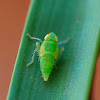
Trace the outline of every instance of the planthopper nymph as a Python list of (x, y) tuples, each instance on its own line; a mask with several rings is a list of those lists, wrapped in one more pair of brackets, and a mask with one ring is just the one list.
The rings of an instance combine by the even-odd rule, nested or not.
[(52, 32), (51, 32), (44, 37), (44, 41), (42, 43), (42, 40), (38, 38), (34, 37), (31, 37), (27, 32), (27, 34), (30, 38), (31, 39), (35, 39), (39, 41), (37, 42), (36, 43), (36, 47), (33, 53), (32, 59), (30, 63), (27, 64), (27, 66), (28, 66), (34, 62), (34, 57), (36, 52), (38, 52), (40, 60), (40, 68), (42, 75), (42, 76), (44, 80), (44, 81), (48, 81), (48, 79), (53, 67), (55, 64), (55, 63), (58, 59), (64, 49), (62, 46), (62, 48), (58, 48), (58, 44), (59, 45), (63, 43), (67, 43), (69, 39), (65, 40), (61, 42), (58, 42), (58, 38), (56, 34)]

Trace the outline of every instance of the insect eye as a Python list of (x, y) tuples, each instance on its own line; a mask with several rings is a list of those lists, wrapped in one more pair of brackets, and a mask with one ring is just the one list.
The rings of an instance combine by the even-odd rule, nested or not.
[(45, 41), (49, 36), (49, 34), (47, 34), (44, 38)]
[(59, 37), (55, 36), (56, 42), (58, 42), (58, 38)]

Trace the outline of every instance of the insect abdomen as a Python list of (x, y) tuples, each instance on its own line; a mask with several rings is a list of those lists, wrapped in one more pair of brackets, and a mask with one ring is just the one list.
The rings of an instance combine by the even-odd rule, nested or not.
[(40, 58), (40, 67), (42, 74), (42, 75), (44, 79), (44, 81), (47, 81), (52, 70), (54, 63), (54, 59), (55, 59), (53, 55), (54, 54), (48, 53), (44, 55)]

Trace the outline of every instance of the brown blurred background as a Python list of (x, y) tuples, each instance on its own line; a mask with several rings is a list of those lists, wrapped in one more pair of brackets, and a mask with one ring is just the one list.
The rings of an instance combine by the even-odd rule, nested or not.
[[(12, 74), (12, 73), (14, 66), (15, 61), (18, 50), (21, 37), (24, 26), (25, 21), (27, 14), (27, 13), (29, 6), (30, 0), (2, 0), (0, 3), (0, 34), (0, 81), (0, 100), (6, 100), (7, 95), (11, 78)], [(100, 76), (99, 78), (100, 68), (100, 56), (99, 54), (99, 59), (97, 65), (96, 72), (94, 80), (92, 95), (92, 100), (100, 100), (100, 95), (99, 97), (100, 89), (100, 85), (99, 87), (100, 81)]]
[(30, 0), (1, 0), (0, 5), (0, 81), (1, 79), (0, 84), (0, 100), (6, 100), (7, 95), (10, 82), (15, 61), (18, 50), (21, 37), (25, 21), (27, 13), (29, 6)]

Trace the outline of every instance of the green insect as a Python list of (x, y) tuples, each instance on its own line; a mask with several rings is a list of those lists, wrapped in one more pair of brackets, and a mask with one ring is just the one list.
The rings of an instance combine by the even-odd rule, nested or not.
[[(64, 49), (62, 46), (62, 48), (58, 48), (58, 45), (64, 43), (68, 42), (69, 39), (66, 40), (61, 42), (58, 42), (58, 38), (55, 33), (51, 32), (44, 37), (44, 41), (42, 43), (42, 40), (38, 38), (34, 37), (31, 37), (27, 32), (27, 34), (31, 39), (35, 39), (39, 41), (40, 42), (36, 42), (36, 47), (33, 53), (32, 59), (30, 63), (27, 64), (27, 66), (28, 66), (34, 62), (35, 51), (36, 52), (38, 52), (40, 60), (40, 67), (43, 79), (45, 80), (43, 81), (48, 81), (48, 79), (53, 67), (55, 64), (55, 63), (61, 54)], [(41, 46), (40, 44), (41, 42)]]

